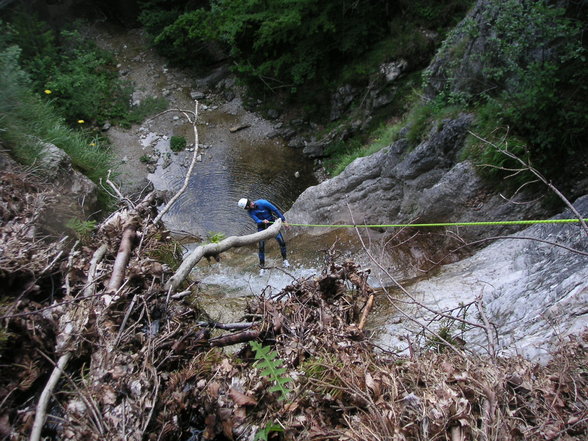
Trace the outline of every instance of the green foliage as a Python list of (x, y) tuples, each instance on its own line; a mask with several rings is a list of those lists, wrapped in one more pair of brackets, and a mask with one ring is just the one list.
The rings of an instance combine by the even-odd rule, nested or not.
[(289, 382), (294, 381), (289, 377), (284, 375), (287, 369), (279, 367), (284, 363), (281, 359), (277, 358), (277, 353), (268, 346), (263, 346), (258, 342), (252, 341), (250, 344), (251, 348), (255, 351), (256, 367), (261, 370), (260, 375), (266, 377), (271, 381), (275, 382), (275, 386), (269, 389), (269, 392), (279, 392), (279, 400), (285, 400), (290, 391), (285, 385)]
[(170, 267), (174, 272), (178, 269), (183, 259), (183, 248), (180, 243), (174, 240), (169, 241), (160, 241), (159, 246), (155, 249), (149, 250), (148, 255), (155, 260)]
[(225, 239), (226, 238), (225, 234), (218, 232), (210, 232), (207, 234), (209, 243), (218, 243)]
[[(154, 32), (154, 40), (166, 53), (171, 52), (173, 57), (194, 60), (194, 50), (200, 55), (208, 49), (212, 43), (224, 48), (235, 61), (235, 70), (250, 82), (264, 85), (269, 88), (286, 87), (293, 91), (299, 86), (310, 80), (321, 80), (334, 72), (333, 68), (343, 60), (349, 60), (364, 53), (371, 44), (385, 36), (387, 23), (384, 10), (378, 2), (363, 0), (350, 4), (342, 3), (331, 0), (320, 4), (310, 0), (281, 0), (269, 2), (250, 0), (236, 2), (228, 0), (213, 0), (210, 9), (194, 9), (179, 14), (173, 23), (156, 30), (152, 23), (166, 23), (178, 10), (165, 12), (160, 8), (146, 7), (140, 18)], [(182, 50), (187, 47), (191, 50), (184, 54)]]
[(144, 154), (139, 158), (140, 162), (144, 163), (145, 164), (153, 164), (157, 162), (157, 161), (153, 156), (146, 154)]
[(185, 138), (181, 136), (175, 136), (175, 135), (170, 138), (170, 147), (172, 151), (177, 152), (184, 150), (186, 148), (187, 142)]
[(344, 389), (344, 383), (341, 377), (336, 374), (345, 368), (340, 360), (335, 354), (325, 353), (320, 357), (316, 357), (310, 358), (304, 361), (300, 368), (304, 373), (306, 378), (316, 380), (320, 386), (312, 386), (316, 391), (327, 396), (333, 400), (339, 400), (343, 397)]
[(331, 144), (326, 152), (328, 158), (324, 161), (324, 165), (331, 177), (339, 174), (352, 162), (357, 158), (370, 155), (390, 145), (398, 139), (399, 132), (406, 124), (407, 117), (406, 112), (414, 107), (420, 100), (420, 94), (415, 92), (414, 88), (421, 78), (420, 72), (416, 72), (397, 79), (394, 103), (373, 116), (373, 122), (364, 135), (351, 138), (345, 142), (338, 142)]
[(49, 71), (43, 88), (52, 91), (51, 97), (60, 110), (67, 121), (88, 120), (102, 121), (106, 119), (120, 117), (124, 104), (128, 99), (128, 92), (117, 81), (117, 73), (108, 67), (113, 62), (106, 54), (94, 48), (87, 48), (81, 43), (82, 37), (76, 32), (64, 32), (62, 34), (64, 45), (55, 66)]
[(455, 346), (458, 342), (452, 334), (452, 329), (448, 326), (443, 326), (437, 331), (437, 335), (432, 336), (425, 344), (425, 348), (432, 351), (440, 353), (445, 353), (448, 349), (448, 344)]
[[(26, 12), (18, 10), (10, 18), (9, 22), (0, 24), (0, 30), (5, 35), (0, 41), (0, 49), (13, 45), (21, 48), (22, 53), (20, 58), (22, 69), (27, 72), (31, 79), (31, 89), (38, 95), (50, 100), (68, 124), (76, 125), (79, 120), (100, 124), (106, 121), (128, 125), (142, 121), (148, 113), (162, 108), (162, 100), (158, 99), (136, 108), (131, 108), (130, 100), (131, 88), (120, 80), (111, 54), (98, 48), (92, 41), (83, 37), (77, 30), (54, 31), (44, 22)], [(76, 26), (84, 26), (78, 22)]]
[(456, 104), (453, 100), (445, 98), (444, 96), (438, 96), (435, 100), (427, 101), (422, 101), (414, 105), (405, 117), (405, 123), (408, 128), (406, 137), (411, 147), (416, 147), (419, 143), (423, 141), (428, 134), (434, 122), (437, 122), (443, 119), (457, 116), (465, 107), (460, 104)]
[(279, 433), (284, 432), (284, 429), (278, 424), (272, 423), (268, 423), (265, 427), (257, 431), (257, 432), (254, 439), (254, 441), (262, 440), (260, 441), (268, 441), (268, 436), (272, 433), (281, 432)]
[[(442, 74), (448, 79), (447, 90), (455, 90), (458, 83), (464, 97), (475, 107), (481, 106), (482, 113), (490, 106), (495, 110), (491, 119), (494, 127), (486, 132), (502, 127), (509, 127), (509, 136), (518, 139), (509, 145), (563, 189), (569, 186), (569, 177), (563, 176), (562, 169), (585, 176), (585, 166), (580, 166), (584, 157), (584, 140), (588, 138), (588, 68), (585, 44), (582, 39), (582, 29), (588, 22), (586, 14), (573, 17), (574, 9), (562, 10), (543, 0), (537, 1), (506, 0), (489, 2), (483, 13), (483, 28), (471, 20), (449, 38), (440, 56), (454, 59)], [(463, 79), (462, 54), (454, 52), (469, 46), (474, 38), (484, 37), (484, 50), (472, 55), (468, 62), (480, 67), (475, 78)], [(502, 155), (487, 146), (488, 153), (477, 155), (484, 160), (491, 160), (495, 166), (504, 166)], [(524, 143), (527, 149), (519, 147)]]
[(96, 228), (96, 221), (84, 221), (80, 219), (76, 218), (71, 218), (66, 222), (66, 227), (74, 232), (78, 240), (83, 243), (87, 243), (91, 236), (92, 231)]
[(138, 124), (144, 121), (147, 117), (161, 112), (169, 107), (166, 99), (162, 97), (147, 97), (137, 105), (130, 108), (128, 113), (119, 122), (121, 126), (128, 127), (132, 124)]
[(400, 0), (399, 2), (403, 11), (403, 17), (407, 20), (416, 28), (422, 28), (436, 30), (441, 30), (449, 26), (456, 24), (464, 14), (475, 2), (471, 0), (444, 0), (440, 1), (420, 0)]
[(10, 47), (0, 53), (0, 108), (4, 116), (0, 120), (0, 139), (19, 161), (25, 164), (33, 164), (38, 158), (41, 142), (49, 142), (64, 150), (70, 157), (74, 166), (88, 176), (95, 182), (107, 176), (108, 170), (112, 168), (111, 157), (105, 144), (92, 135), (72, 129), (65, 125), (63, 119), (58, 116), (50, 102), (41, 99), (30, 91), (30, 82), (27, 74), (19, 67), (18, 58), (21, 51), (15, 47)]
[[(494, 182), (497, 187), (515, 189), (532, 180), (532, 176), (529, 171), (513, 172), (519, 169), (521, 164), (498, 150), (503, 148), (526, 162), (530, 161), (529, 151), (524, 140), (508, 131), (507, 125), (501, 116), (502, 108), (496, 101), (491, 100), (481, 105), (476, 107), (476, 114), (471, 130), (476, 136), (470, 134), (466, 139), (464, 148), (461, 154), (461, 160), (468, 159), (479, 165), (481, 174)], [(506, 174), (510, 177), (505, 179)], [(492, 147), (490, 143), (497, 147)]]
[(218, 57), (219, 51), (224, 51), (233, 59), (235, 71), (251, 86), (273, 90), (288, 90), (294, 95), (311, 85), (333, 88), (332, 80), (343, 71), (343, 78), (348, 79), (371, 73), (381, 63), (400, 56), (407, 56), (422, 52), (428, 54), (420, 57), (422, 63), (430, 55), (433, 47), (420, 28), (441, 28), (461, 18), (473, 0), (440, 0), (435, 2), (403, 0), (393, 4), (382, 0), (361, 0), (353, 2), (326, 1), (318, 3), (312, 0), (275, 0), (270, 2), (259, 0), (211, 0), (209, 5), (198, 6), (198, 2), (181, 1), (167, 2), (153, 0), (143, 2), (140, 20), (153, 37), (154, 42), (163, 53), (175, 61), (191, 65), (208, 61), (207, 53)]
[[(447, 352), (449, 349), (448, 345), (456, 347), (463, 346), (464, 341), (461, 337), (468, 327), (465, 321), (460, 320), (450, 317), (446, 317), (441, 320), (439, 327), (435, 333), (428, 336), (429, 333), (426, 329), (422, 332), (427, 335), (424, 345), (425, 349), (436, 352), (441, 353)], [(452, 313), (464, 320), (466, 320), (471, 305), (465, 305), (461, 302), (458, 308)]]

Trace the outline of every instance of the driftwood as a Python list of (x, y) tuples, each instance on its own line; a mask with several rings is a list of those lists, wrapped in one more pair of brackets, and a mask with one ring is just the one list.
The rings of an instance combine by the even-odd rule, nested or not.
[(217, 347), (227, 346), (256, 340), (260, 335), (260, 330), (254, 329), (256, 330), (247, 330), (211, 339), (209, 341), (210, 346)]
[(231, 248), (254, 244), (261, 240), (265, 240), (276, 236), (279, 232), (282, 226), (282, 222), (279, 218), (277, 221), (265, 230), (253, 234), (242, 236), (231, 236), (218, 243), (213, 243), (205, 245), (199, 246), (190, 253), (182, 263), (178, 269), (165, 285), (165, 289), (171, 292), (175, 290), (185, 279), (193, 267), (204, 257), (214, 256)]
[(374, 294), (371, 294), (367, 301), (361, 316), (361, 318), (359, 322), (358, 327), (359, 330), (363, 330), (367, 321), (367, 318), (373, 306), (375, 297)]
[(195, 325), (201, 327), (205, 327), (217, 329), (228, 330), (241, 330), (248, 329), (256, 324), (252, 322), (226, 323), (212, 322), (200, 322)]
[(232, 127), (228, 130), (232, 133), (238, 132), (239, 131), (250, 127), (250, 124), (248, 124), (244, 123), (246, 124), (242, 124), (235, 126)]

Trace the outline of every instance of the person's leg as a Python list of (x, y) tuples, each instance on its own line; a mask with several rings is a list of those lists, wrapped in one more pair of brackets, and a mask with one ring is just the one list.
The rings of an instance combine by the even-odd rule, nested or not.
[(280, 247), (281, 254), (283, 259), (286, 260), (287, 258), (287, 253), (286, 244), (284, 239), (282, 233), (279, 233), (276, 237), (276, 239)]
[(259, 240), (259, 251), (258, 251), (260, 267), (262, 267), (262, 269), (265, 265), (265, 251), (264, 253), (265, 245), (265, 240), (261, 240), (260, 242)]
[[(259, 263), (261, 268), (265, 268), (265, 240), (261, 240), (258, 244), (258, 249)], [(266, 229), (266, 224), (262, 224), (257, 227), (258, 232), (262, 231)]]

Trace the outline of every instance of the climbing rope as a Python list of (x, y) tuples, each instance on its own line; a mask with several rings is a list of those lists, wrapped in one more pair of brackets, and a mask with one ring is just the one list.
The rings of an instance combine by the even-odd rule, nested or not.
[(289, 226), (308, 227), (335, 228), (392, 228), (415, 227), (436, 227), (459, 226), (477, 226), (500, 225), (520, 225), (543, 224), (572, 223), (577, 223), (583, 221), (588, 223), (588, 219), (575, 219), (558, 219), (536, 220), (495, 221), (463, 222), (424, 223), (398, 224), (389, 224), (373, 225), (359, 224), (355, 225), (351, 224), (306, 224), (288, 223)]

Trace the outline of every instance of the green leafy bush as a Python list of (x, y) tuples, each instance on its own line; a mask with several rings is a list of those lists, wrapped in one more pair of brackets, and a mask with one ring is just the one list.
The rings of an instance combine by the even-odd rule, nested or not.
[(76, 218), (72, 218), (66, 223), (66, 227), (73, 231), (78, 240), (83, 243), (87, 243), (91, 236), (92, 231), (96, 228), (96, 221), (84, 221), (80, 219)]
[(185, 138), (181, 136), (175, 136), (175, 135), (170, 138), (170, 147), (172, 151), (177, 152), (184, 150), (186, 148), (187, 142)]
[(41, 142), (48, 142), (54, 144), (65, 151), (70, 157), (74, 166), (96, 182), (107, 176), (108, 170), (112, 169), (111, 157), (107, 148), (100, 140), (83, 132), (71, 129), (64, 122), (56, 113), (54, 107), (46, 100), (42, 100), (30, 90), (31, 84), (29, 77), (19, 66), (20, 49), (15, 46), (0, 52), (0, 110), (4, 116), (0, 120), (0, 140), (9, 148), (16, 159), (25, 164), (32, 164), (37, 160)]
[(137, 108), (132, 108), (130, 102), (131, 87), (120, 80), (111, 54), (98, 48), (94, 42), (84, 37), (76, 30), (53, 31), (47, 24), (26, 12), (18, 10), (9, 17), (10, 22), (0, 22), (0, 30), (4, 34), (0, 41), (0, 49), (13, 45), (21, 48), (21, 68), (28, 73), (31, 79), (31, 88), (38, 95), (50, 100), (55, 107), (70, 125), (77, 125), (79, 121), (101, 124), (106, 121), (127, 125), (141, 121), (150, 112), (160, 110), (166, 107), (161, 99), (151, 101)]
[(223, 233), (217, 232), (208, 232), (207, 236), (208, 238), (208, 242), (211, 243), (218, 243), (225, 239), (226, 237), (227, 236)]
[[(252, 86), (273, 90), (288, 90), (296, 95), (311, 83), (333, 88), (333, 81), (346, 66), (358, 66), (347, 70), (351, 72), (373, 72), (373, 66), (397, 56), (406, 48), (407, 52), (421, 51), (424, 47), (430, 53), (431, 48), (420, 30), (423, 26), (436, 29), (461, 18), (473, 0), (442, 0), (434, 2), (406, 0), (392, 3), (381, 0), (361, 0), (353, 2), (298, 0), (277, 0), (270, 2), (255, 0), (234, 1), (230, 0), (214, 0), (209, 3), (181, 1), (167, 2), (152, 0), (143, 2), (140, 20), (152, 35), (155, 43), (165, 55), (184, 64), (207, 61), (206, 55), (223, 51), (233, 59), (235, 71)], [(395, 40), (386, 46), (391, 52), (379, 51), (379, 60), (365, 56), (378, 42), (389, 39), (391, 34)], [(414, 23), (409, 30), (404, 23)]]

